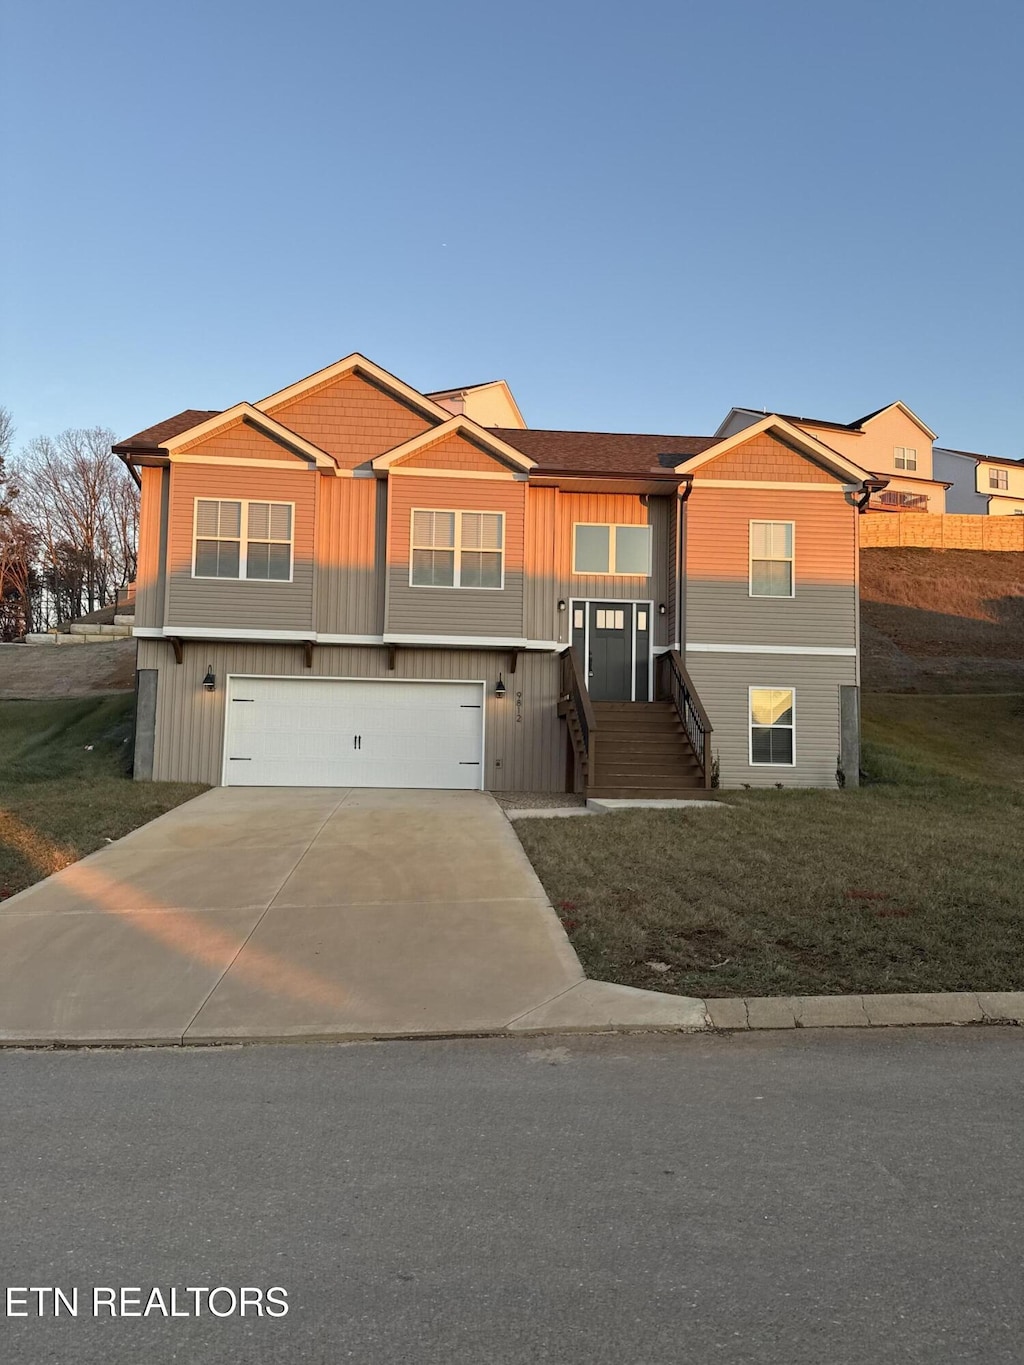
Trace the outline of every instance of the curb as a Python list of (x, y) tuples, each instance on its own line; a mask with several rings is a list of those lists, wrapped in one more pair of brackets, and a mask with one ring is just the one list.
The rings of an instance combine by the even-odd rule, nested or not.
[(765, 997), (709, 999), (704, 1002), (711, 1028), (723, 1032), (801, 1028), (900, 1027), (923, 1025), (953, 1026), (975, 1024), (1024, 1025), (1024, 992), (957, 992), (797, 997)]

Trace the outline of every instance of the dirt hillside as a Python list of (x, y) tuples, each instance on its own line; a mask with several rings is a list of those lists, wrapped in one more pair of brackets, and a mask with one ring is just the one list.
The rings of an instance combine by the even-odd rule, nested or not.
[(101, 692), (133, 690), (137, 647), (135, 639), (113, 640), (108, 644), (88, 644), (77, 646), (31, 646), (20, 644), (0, 644), (0, 700), (88, 696)]
[(872, 548), (861, 551), (862, 682), (866, 690), (917, 692), (1024, 691), (1024, 553), (907, 548)]

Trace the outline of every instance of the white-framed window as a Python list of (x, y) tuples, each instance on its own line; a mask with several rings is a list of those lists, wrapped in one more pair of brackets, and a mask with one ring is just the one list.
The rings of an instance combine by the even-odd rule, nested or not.
[(411, 515), (410, 586), (499, 590), (503, 588), (504, 558), (504, 512), (462, 511), (443, 509), (413, 509)]
[(586, 524), (580, 523), (573, 526), (573, 573), (580, 575), (651, 576), (652, 540), (651, 527), (647, 525)]
[(290, 582), (292, 578), (294, 504), (261, 500), (196, 498), (194, 506), (194, 523), (192, 576), (196, 578), (241, 579), (260, 581)]
[(795, 765), (795, 691), (791, 688), (768, 688), (750, 687), (749, 692), (749, 761), (751, 765), (791, 766)]
[(913, 470), (917, 470), (917, 452), (916, 448), (903, 447), (894, 447), (894, 464), (897, 469)]
[(754, 597), (793, 597), (795, 592), (794, 571), (794, 522), (753, 521), (749, 522), (749, 596)]
[(991, 489), (1008, 490), (1008, 471), (1004, 469), (989, 468), (989, 486)]

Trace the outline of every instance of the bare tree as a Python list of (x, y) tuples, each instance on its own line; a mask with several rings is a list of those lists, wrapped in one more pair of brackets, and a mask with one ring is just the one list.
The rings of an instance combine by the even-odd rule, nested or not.
[(35, 536), (21, 514), (18, 487), (10, 472), (9, 462), (15, 431), (11, 414), (6, 407), (0, 406), (0, 642), (18, 639), (33, 628), (34, 609), (38, 604), (38, 580), (35, 564), (37, 546)]
[(38, 551), (42, 580), (52, 603), (52, 614), (58, 619), (68, 619), (116, 601), (117, 589), (132, 581), (136, 572), (138, 496), (135, 486), (111, 451), (113, 432), (96, 426), (88, 429), (70, 429), (55, 437), (37, 437), (23, 450), (18, 469), (22, 500), (18, 508), (38, 538)]

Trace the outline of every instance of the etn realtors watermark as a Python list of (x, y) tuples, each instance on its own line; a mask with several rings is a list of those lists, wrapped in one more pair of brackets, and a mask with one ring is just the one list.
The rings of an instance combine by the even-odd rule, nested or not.
[(229, 1286), (220, 1285), (179, 1287), (95, 1286), (88, 1288), (47, 1286), (6, 1287), (3, 1304), (6, 1318), (92, 1317), (131, 1318), (194, 1318), (208, 1315), (215, 1318), (252, 1317), (284, 1318), (289, 1311), (288, 1292), (283, 1287)]

